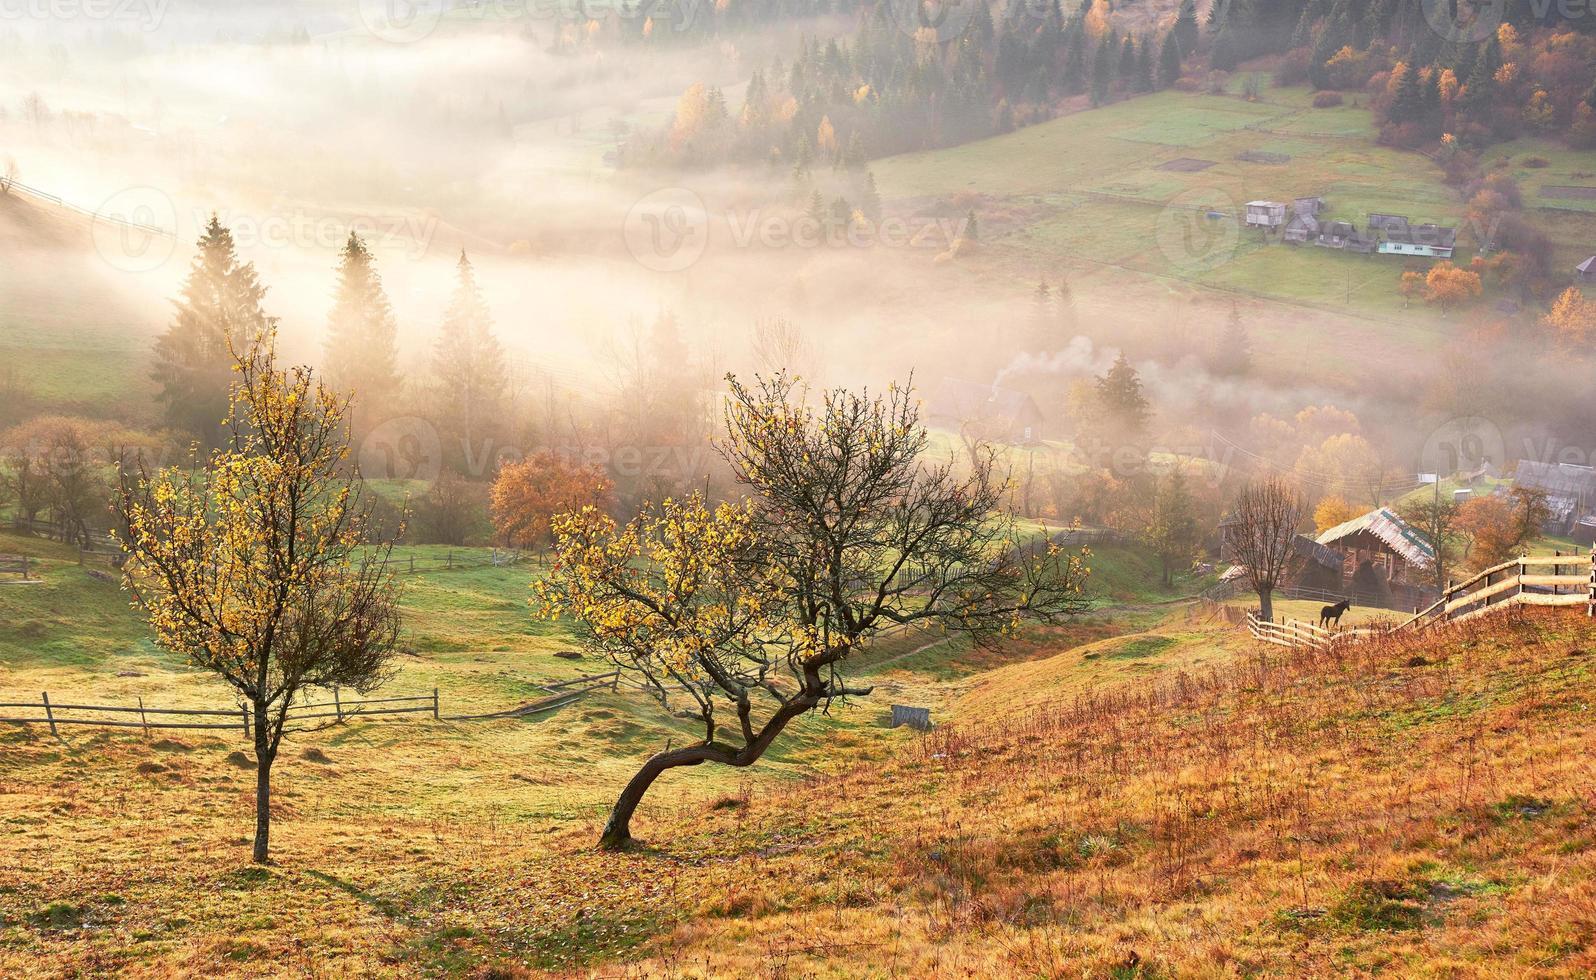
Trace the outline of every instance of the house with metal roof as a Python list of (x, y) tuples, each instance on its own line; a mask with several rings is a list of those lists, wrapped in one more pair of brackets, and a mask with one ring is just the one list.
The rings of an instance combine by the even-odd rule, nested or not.
[(1569, 534), (1581, 519), (1596, 512), (1596, 468), (1589, 466), (1528, 460), (1520, 460), (1513, 476), (1515, 487), (1537, 490), (1545, 494), (1550, 516), (1543, 530), (1555, 534)]
[(1387, 254), (1446, 259), (1452, 258), (1456, 246), (1457, 232), (1455, 228), (1441, 226), (1431, 223), (1407, 226), (1406, 219), (1402, 219), (1402, 227), (1385, 226), (1386, 240), (1379, 244), (1380, 254)]
[(1363, 594), (1374, 593), (1390, 596), (1395, 607), (1421, 606), (1434, 589), (1429, 577), (1435, 561), (1435, 551), (1424, 535), (1388, 508), (1379, 508), (1328, 530), (1318, 535), (1317, 542), (1335, 551), (1341, 557), (1344, 588)]
[(1575, 275), (1578, 281), (1587, 283), (1592, 282), (1596, 282), (1596, 254), (1581, 262), (1575, 269)]

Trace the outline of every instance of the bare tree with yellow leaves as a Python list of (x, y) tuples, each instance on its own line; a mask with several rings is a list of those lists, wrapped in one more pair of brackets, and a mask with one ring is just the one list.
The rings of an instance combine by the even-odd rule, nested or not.
[(366, 546), (369, 515), (358, 480), (347, 465), (347, 401), (318, 382), (307, 367), (278, 370), (271, 333), (237, 359), (224, 445), (191, 471), (144, 472), (121, 486), (117, 504), (128, 558), (123, 581), (149, 619), (157, 643), (218, 676), (235, 690), (250, 719), (257, 767), (255, 863), (267, 861), (270, 823), (270, 777), (293, 702), (310, 688), (340, 686), (366, 693), (386, 679), (398, 634), (397, 587), (385, 564), (392, 545)]
[(1051, 545), (1023, 546), (1013, 518), (1001, 511), (1008, 489), (993, 473), (990, 454), (966, 478), (926, 461), (928, 438), (910, 391), (895, 388), (882, 398), (830, 391), (820, 407), (809, 407), (792, 380), (780, 375), (747, 387), (732, 379), (726, 438), (719, 447), (748, 495), (713, 508), (700, 497), (664, 501), (622, 528), (591, 507), (556, 521), (557, 572), (536, 586), (543, 614), (575, 616), (586, 642), (641, 682), (665, 707), (703, 723), (703, 739), (649, 758), (620, 794), (602, 834), (601, 846), (618, 849), (632, 842), (630, 819), (655, 779), (673, 768), (711, 763), (740, 768), (754, 764), (794, 718), (871, 689), (850, 685), (844, 676), (849, 658), (888, 628), (924, 628), (961, 632), (984, 644), (1013, 633), (1027, 617), (1049, 623), (1083, 611), (1084, 556), (1067, 556)]

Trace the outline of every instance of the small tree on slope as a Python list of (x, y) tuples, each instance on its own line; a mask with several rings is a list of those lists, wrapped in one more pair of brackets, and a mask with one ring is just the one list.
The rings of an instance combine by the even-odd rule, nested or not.
[(1047, 623), (1083, 611), (1084, 562), (1053, 547), (1020, 548), (1013, 519), (998, 512), (1007, 488), (993, 477), (989, 454), (967, 479), (922, 461), (929, 440), (909, 391), (894, 389), (884, 399), (831, 391), (817, 410), (805, 407), (792, 381), (780, 375), (747, 387), (734, 380), (727, 415), (728, 437), (720, 447), (749, 496), (711, 509), (700, 497), (664, 501), (622, 529), (592, 508), (557, 520), (557, 572), (537, 587), (544, 615), (574, 614), (589, 644), (636, 678), (669, 710), (682, 706), (703, 724), (703, 740), (653, 755), (624, 788), (604, 830), (600, 845), (612, 849), (631, 843), (630, 819), (652, 783), (668, 769), (712, 763), (742, 768), (754, 764), (794, 718), (870, 689), (849, 686), (845, 674), (849, 657), (885, 629), (908, 626), (960, 631), (985, 644), (1014, 631), (1027, 616)]
[(362, 549), (368, 523), (357, 480), (347, 466), (346, 402), (315, 381), (307, 368), (278, 371), (270, 336), (240, 359), (225, 429), (228, 439), (203, 468), (184, 474), (144, 474), (135, 486), (123, 484), (117, 501), (129, 559), (124, 570), (125, 585), (146, 612), (158, 643), (225, 680), (249, 712), (257, 765), (255, 863), (268, 860), (271, 773), (293, 700), (306, 688), (338, 685), (366, 693), (385, 679), (398, 634), (397, 589), (384, 561), (392, 546)]

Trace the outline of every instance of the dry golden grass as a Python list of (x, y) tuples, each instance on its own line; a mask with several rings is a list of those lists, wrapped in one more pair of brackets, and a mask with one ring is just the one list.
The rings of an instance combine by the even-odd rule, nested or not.
[[(113, 735), (75, 736), (69, 749), (39, 734), (4, 733), (0, 759), (0, 975), (399, 975), (529, 971), (616, 976), (1199, 976), (1374, 973), (1445, 976), (1580, 975), (1596, 970), (1591, 687), (1596, 631), (1584, 618), (1545, 614), (1474, 623), (1428, 639), (1359, 647), (1331, 656), (1245, 649), (1229, 659), (1179, 656), (1164, 670), (1092, 690), (1061, 684), (1049, 707), (1003, 715), (1001, 699), (958, 702), (959, 720), (884, 757), (878, 735), (841, 729), (837, 771), (801, 784), (752, 783), (711, 803), (705, 783), (665, 781), (636, 828), (656, 849), (614, 857), (591, 852), (599, 809), (540, 810), (554, 788), (598, 801), (618, 772), (583, 769), (583, 786), (549, 787), (570, 766), (517, 758), (514, 726), (480, 744), (447, 731), (387, 739), (377, 723), (315, 743), (329, 761), (287, 760), (273, 869), (247, 867), (248, 773), (226, 763), (233, 744), (186, 738), (187, 747)], [(1021, 694), (1040, 679), (996, 672), (991, 690)], [(1006, 670), (1080, 670), (1079, 652)]]

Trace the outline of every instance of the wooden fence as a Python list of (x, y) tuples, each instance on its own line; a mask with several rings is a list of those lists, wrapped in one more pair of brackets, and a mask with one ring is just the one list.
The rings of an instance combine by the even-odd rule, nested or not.
[(1309, 647), (1316, 649), (1326, 650), (1338, 645), (1389, 632), (1389, 627), (1374, 627), (1326, 629), (1306, 622), (1283, 618), (1279, 623), (1262, 619), (1255, 613), (1248, 613), (1246, 620), (1247, 627), (1252, 636), (1259, 641), (1290, 648)]
[[(426, 695), (348, 700), (334, 687), (328, 700), (293, 705), (287, 716), (288, 732), (303, 732), (372, 716), (429, 715), (437, 721), (470, 721), (532, 716), (576, 701), (595, 690), (619, 688), (620, 670), (580, 677), (541, 686), (550, 696), (503, 711), (481, 714), (444, 715), (438, 688)], [(52, 734), (59, 735), (59, 727), (72, 725), (150, 730), (178, 729), (234, 731), (249, 739), (252, 734), (252, 719), (247, 709), (189, 709), (149, 707), (140, 698), (136, 706), (52, 702), (47, 692), (42, 692), (40, 702), (0, 702), (0, 724), (48, 725)], [(29, 716), (13, 715), (18, 710), (35, 713)]]
[(1524, 556), (1487, 569), (1458, 585), (1451, 585), (1437, 602), (1401, 625), (1401, 629), (1421, 630), (1438, 623), (1457, 622), (1508, 606), (1527, 605), (1574, 608), (1584, 607), (1588, 616), (1596, 616), (1596, 549), (1587, 559), (1576, 555)]
[(1583, 608), (1588, 616), (1596, 617), (1596, 550), (1587, 559), (1576, 555), (1525, 556), (1491, 567), (1458, 584), (1451, 585), (1437, 602), (1400, 623), (1384, 627), (1326, 630), (1312, 624), (1287, 619), (1275, 624), (1249, 612), (1246, 625), (1254, 638), (1263, 642), (1290, 647), (1307, 646), (1322, 649), (1371, 636), (1399, 632), (1421, 631), (1437, 624), (1455, 623), (1513, 606), (1535, 606), (1561, 608)]

